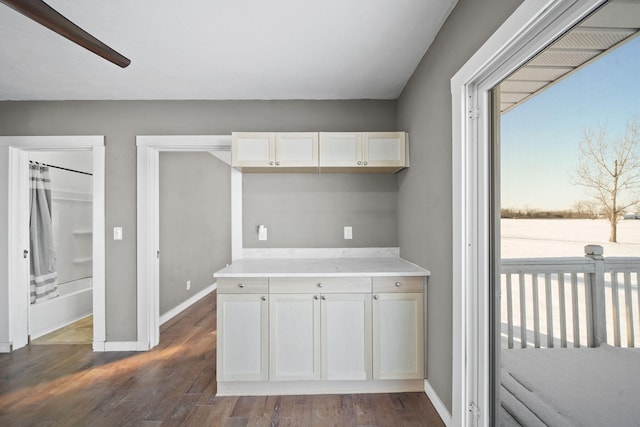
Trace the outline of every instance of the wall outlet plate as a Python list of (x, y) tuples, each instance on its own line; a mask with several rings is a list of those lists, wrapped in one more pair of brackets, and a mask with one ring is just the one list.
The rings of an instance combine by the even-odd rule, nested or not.
[(350, 226), (345, 226), (344, 229), (344, 239), (347, 240), (353, 239), (352, 227)]
[(262, 225), (260, 225), (258, 229), (258, 240), (262, 241), (266, 241), (267, 239), (267, 227)]

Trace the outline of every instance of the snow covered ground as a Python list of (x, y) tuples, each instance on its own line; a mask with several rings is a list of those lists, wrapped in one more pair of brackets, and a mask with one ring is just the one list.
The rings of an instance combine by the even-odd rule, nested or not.
[(503, 411), (500, 425), (555, 426), (640, 426), (640, 406), (638, 402), (638, 379), (640, 375), (640, 349), (623, 349), (605, 345), (597, 348), (533, 349), (515, 349), (502, 352), (502, 383), (501, 394)]
[(597, 244), (604, 247), (604, 257), (611, 256), (640, 257), (640, 220), (620, 220), (618, 224), (618, 243), (608, 243), (610, 226), (608, 221), (604, 219), (591, 220), (587, 219), (501, 219), (501, 258), (563, 257), (584, 256), (584, 246), (588, 244)]
[[(501, 375), (501, 395), (502, 411), (499, 425), (574, 425), (578, 426), (613, 425), (640, 425), (640, 407), (637, 402), (640, 372), (640, 349), (619, 348), (606, 345), (596, 348), (568, 348), (538, 349), (517, 349), (520, 330), (520, 295), (518, 286), (513, 286), (515, 349), (506, 350), (506, 304), (504, 298), (502, 306), (503, 349), (500, 356), (503, 369)], [(532, 220), (502, 219), (501, 224), (501, 258), (584, 257), (584, 245), (597, 244), (604, 247), (604, 256), (640, 257), (640, 220), (620, 220), (618, 227), (618, 243), (609, 243), (609, 224), (607, 220), (536, 219)], [(640, 340), (640, 331), (637, 327), (640, 305), (638, 276), (634, 276), (628, 307), (632, 307), (636, 348)], [(578, 284), (580, 315), (581, 346), (586, 342), (586, 319), (584, 283), (581, 279)], [(613, 336), (611, 283), (605, 279), (605, 303), (608, 339)], [(559, 300), (557, 282), (553, 281), (553, 336), (559, 337)], [(531, 286), (526, 284), (527, 328), (531, 329), (533, 322)], [(540, 315), (542, 331), (546, 331), (546, 310), (543, 303)], [(625, 342), (627, 334), (625, 321), (621, 319), (621, 336)], [(624, 307), (624, 291), (619, 287), (618, 297)], [(506, 284), (502, 282), (502, 296), (506, 295)], [(539, 291), (538, 299), (544, 302), (544, 293)], [(533, 332), (529, 329), (527, 342), (531, 340)], [(572, 322), (571, 316), (567, 317), (568, 324)], [(572, 325), (568, 325), (568, 331), (573, 331)]]

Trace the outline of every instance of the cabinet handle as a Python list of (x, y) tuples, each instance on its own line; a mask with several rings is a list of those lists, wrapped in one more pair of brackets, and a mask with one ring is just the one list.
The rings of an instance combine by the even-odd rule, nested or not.
[(269, 165), (273, 166), (275, 164), (273, 163), (275, 162), (271, 161), (270, 160)]
[(379, 299), (379, 296), (378, 295), (374, 295), (374, 299), (377, 300)]
[(362, 162), (360, 161), (357, 162), (358, 165), (362, 165)]
[(267, 300), (266, 296), (262, 296), (261, 299), (262, 301), (266, 301)]
[(240, 283), (237, 285), (241, 288), (244, 288), (245, 286), (245, 284), (244, 283)]
[(402, 286), (401, 285), (401, 282), (395, 282), (395, 286), (398, 287)]
[(275, 163), (277, 167), (278, 166), (280, 165), (280, 162), (277, 162)]
[(326, 296), (323, 295), (321, 298), (322, 300), (326, 300)]
[(321, 283), (317, 283), (317, 287), (322, 288), (323, 286), (323, 284)]
[(319, 297), (316, 295), (315, 294), (313, 298), (315, 299), (313, 300), (318, 300)]
[(364, 161), (364, 164), (365, 166), (369, 164), (368, 163), (367, 161)]

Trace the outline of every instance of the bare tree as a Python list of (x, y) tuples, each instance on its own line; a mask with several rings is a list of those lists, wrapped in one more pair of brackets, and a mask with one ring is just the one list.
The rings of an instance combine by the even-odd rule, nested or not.
[(593, 219), (597, 218), (600, 212), (601, 207), (599, 203), (592, 199), (590, 200), (580, 200), (574, 203), (573, 210), (579, 217), (583, 217)]
[(639, 203), (640, 199), (640, 130), (637, 118), (633, 118), (627, 122), (626, 131), (621, 139), (607, 140), (605, 127), (596, 132), (585, 129), (583, 139), (580, 143), (580, 159), (575, 179), (576, 183), (587, 188), (590, 194), (606, 214), (610, 223), (610, 242), (617, 242), (617, 222), (626, 209)]

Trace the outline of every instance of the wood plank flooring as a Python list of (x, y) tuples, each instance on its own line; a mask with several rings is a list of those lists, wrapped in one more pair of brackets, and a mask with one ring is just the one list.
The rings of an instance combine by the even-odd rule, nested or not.
[(93, 353), (89, 345), (63, 345), (31, 346), (0, 356), (0, 426), (269, 426), (443, 426), (442, 422), (424, 393), (249, 397), (216, 397), (215, 366), (216, 329), (215, 324), (215, 292), (162, 326), (160, 345), (152, 351), (140, 353), (128, 352)]

